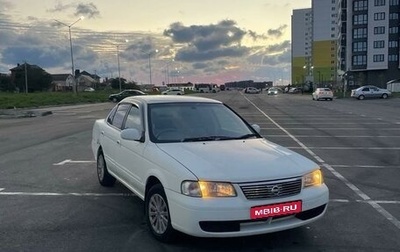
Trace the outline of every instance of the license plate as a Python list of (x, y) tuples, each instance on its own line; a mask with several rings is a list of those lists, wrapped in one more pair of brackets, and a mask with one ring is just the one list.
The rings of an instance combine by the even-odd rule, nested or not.
[(284, 215), (288, 215), (298, 213), (302, 211), (302, 202), (300, 201), (296, 201), (292, 202), (288, 202), (270, 205), (252, 207), (250, 210), (250, 215), (251, 219), (255, 219), (272, 217), (277, 216)]

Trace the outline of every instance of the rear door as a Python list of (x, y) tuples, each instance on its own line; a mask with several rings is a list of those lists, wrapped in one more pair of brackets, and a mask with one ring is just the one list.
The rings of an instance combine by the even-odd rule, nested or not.
[(109, 170), (119, 176), (120, 174), (118, 167), (118, 160), (117, 156), (120, 149), (120, 135), (121, 129), (127, 113), (131, 105), (127, 104), (121, 104), (117, 106), (114, 116), (108, 118), (107, 121), (108, 126), (102, 133), (103, 137), (102, 145), (103, 151)]

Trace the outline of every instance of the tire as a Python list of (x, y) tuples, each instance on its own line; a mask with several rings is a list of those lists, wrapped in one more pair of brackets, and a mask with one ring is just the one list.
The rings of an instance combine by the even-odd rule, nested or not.
[(383, 95), (382, 93), (382, 98), (385, 99), (389, 98), (388, 97), (388, 94), (384, 93)]
[(102, 186), (109, 187), (113, 186), (115, 183), (116, 179), (111, 175), (108, 172), (107, 166), (104, 158), (104, 154), (101, 152), (100, 151), (97, 160), (97, 175), (99, 182)]
[(365, 96), (363, 95), (361, 95), (357, 98), (360, 100), (364, 100), (365, 98)]
[(150, 188), (146, 196), (145, 203), (145, 211), (146, 221), (149, 228), (154, 237), (158, 240), (164, 242), (170, 242), (174, 240), (176, 236), (176, 230), (174, 230), (171, 224), (171, 220), (169, 210), (168, 202), (163, 188), (161, 184), (156, 184)]

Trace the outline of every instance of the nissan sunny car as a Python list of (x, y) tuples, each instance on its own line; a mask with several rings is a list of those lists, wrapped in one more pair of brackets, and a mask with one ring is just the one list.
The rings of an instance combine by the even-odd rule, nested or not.
[(144, 201), (145, 216), (150, 232), (161, 241), (172, 241), (178, 231), (197, 237), (233, 237), (263, 234), (299, 227), (320, 219), (326, 211), (329, 198), (329, 191), (324, 181), (321, 169), (316, 163), (290, 150), (270, 142), (260, 135), (260, 128), (257, 124), (250, 125), (229, 107), (219, 101), (200, 97), (149, 95), (131, 97), (124, 99), (114, 107), (105, 119), (100, 119), (95, 122), (92, 133), (92, 150), (97, 163), (97, 173), (100, 184), (104, 186), (113, 186), (117, 179)]

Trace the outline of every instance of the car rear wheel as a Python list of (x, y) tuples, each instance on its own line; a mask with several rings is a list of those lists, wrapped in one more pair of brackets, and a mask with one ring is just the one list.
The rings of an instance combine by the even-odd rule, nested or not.
[(360, 100), (364, 100), (365, 98), (365, 96), (363, 95), (361, 95), (357, 98)]
[(171, 224), (171, 220), (169, 210), (168, 202), (163, 188), (161, 184), (156, 184), (150, 188), (145, 201), (146, 217), (147, 224), (155, 238), (163, 242), (170, 242), (174, 240), (176, 233)]
[(97, 174), (99, 182), (102, 186), (104, 186), (109, 187), (114, 185), (116, 180), (113, 176), (108, 173), (108, 171), (104, 157), (104, 153), (100, 152), (97, 159)]
[(384, 93), (382, 96), (383, 99), (387, 99), (388, 98), (388, 94)]

